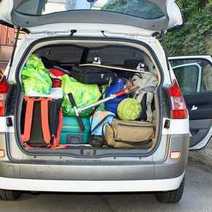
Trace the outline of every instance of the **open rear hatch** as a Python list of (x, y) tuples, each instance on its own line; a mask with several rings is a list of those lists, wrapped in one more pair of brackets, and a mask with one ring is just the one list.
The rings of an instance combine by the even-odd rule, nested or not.
[[(18, 102), (19, 106), (18, 121), (18, 134), (19, 142), (27, 151), (40, 151), (52, 152), (52, 146), (55, 152), (62, 151), (77, 151), (76, 155), (81, 155), (81, 150), (87, 148), (97, 149), (90, 144), (80, 143), (83, 148), (73, 147), (73, 143), (69, 149), (63, 147), (58, 149), (52, 144), (52, 140), (57, 143), (59, 139), (60, 129), (65, 135), (65, 142), (71, 142), (73, 136), (66, 135), (64, 131), (75, 131), (76, 135), (80, 133), (84, 135), (88, 125), (93, 119), (92, 113), (87, 120), (77, 118), (80, 114), (79, 109), (87, 105), (80, 105), (81, 101), (77, 100), (77, 95), (73, 95), (77, 105), (71, 100), (70, 91), (66, 91), (71, 87), (77, 91), (81, 90), (76, 88), (79, 84), (71, 86), (76, 80), (76, 74), (71, 81), (69, 76), (62, 80), (63, 93), (62, 101), (63, 115), (73, 118), (73, 112), (75, 116), (74, 120), (63, 121), (59, 131), (48, 123), (49, 117), (53, 120), (59, 120), (61, 116), (56, 117), (54, 112), (49, 113), (49, 109), (53, 99), (51, 95), (44, 96), (26, 93), (26, 87), (23, 81), (29, 79), (28, 71), (33, 75), (43, 70), (43, 76), (35, 82), (28, 80), (28, 87), (36, 85), (40, 85), (41, 89), (45, 83), (49, 84), (51, 88), (60, 84), (54, 80), (50, 74), (50, 69), (54, 68), (67, 70), (71, 73), (77, 67), (79, 73), (83, 69), (82, 65), (86, 65), (87, 71), (92, 70), (102, 74), (97, 75), (104, 77), (106, 72), (116, 75), (118, 80), (123, 80), (119, 84), (118, 89), (110, 88), (113, 83), (113, 79), (107, 82), (103, 87), (99, 88), (98, 82), (94, 84), (96, 91), (92, 91), (85, 97), (98, 96), (91, 104), (91, 105), (106, 98), (114, 96), (123, 98), (124, 95), (132, 99), (122, 106), (121, 112), (122, 119), (116, 112), (115, 116), (116, 122), (111, 121), (100, 133), (100, 140), (107, 140), (107, 145), (104, 143), (98, 151), (103, 151), (108, 150), (112, 153), (119, 152), (123, 148), (126, 150), (133, 149), (140, 150), (137, 152), (140, 156), (141, 151), (146, 153), (152, 150), (156, 145), (156, 141), (159, 140), (159, 132), (161, 108), (158, 93), (158, 88), (161, 82), (159, 67), (149, 51), (140, 45), (132, 47), (129, 42), (125, 45), (117, 40), (113, 42), (106, 38), (101, 42), (96, 40), (93, 42), (75, 42), (75, 46), (69, 45), (70, 48), (66, 51), (67, 42), (56, 43), (60, 47), (60, 53), (56, 52), (52, 54), (56, 48), (55, 41), (52, 47), (45, 46), (49, 50), (43, 52), (38, 50), (31, 53), (31, 62), (29, 56), (27, 60), (21, 62), (25, 65), (20, 71), (22, 91), (22, 98)], [(2, 0), (0, 3), (0, 20), (25, 29), (32, 33), (44, 33), (47, 37), (49, 32), (67, 32), (80, 31), (91, 33), (100, 33), (101, 36), (108, 32), (121, 35), (125, 34), (130, 35), (145, 35), (152, 36), (155, 32), (159, 33), (182, 24), (182, 17), (179, 9), (174, 0), (128, 0), (120, 1), (116, 0), (78, 1), (57, 1), (13, 0)], [(33, 147), (32, 149), (30, 129), (41, 130), (34, 135), (42, 134), (42, 139), (33, 139), (39, 143), (39, 148)], [(132, 104), (137, 109), (131, 109), (131, 115), (138, 110), (137, 115), (127, 121), (125, 109), (130, 108)], [(28, 116), (29, 123), (33, 121), (33, 117), (38, 118), (37, 122), (42, 124), (28, 124), (26, 116)], [(80, 98), (90, 90), (86, 86), (79, 96)], [(137, 138), (137, 134), (147, 132), (146, 136)], [(84, 85), (89, 83), (82, 82), (83, 74), (77, 80)], [(40, 144), (44, 139), (45, 148), (40, 148)], [(142, 109), (146, 115), (145, 117), (140, 117)], [(87, 134), (89, 138), (92, 130), (88, 128)], [(106, 95), (106, 89), (112, 90), (114, 92), (107, 92), (111, 95)], [(53, 109), (56, 111), (58, 102), (55, 102)], [(114, 140), (125, 145), (118, 145), (114, 144)], [(37, 112), (37, 116), (33, 114), (35, 108), (38, 108)], [(101, 134), (107, 130), (107, 138)], [(136, 89), (141, 88), (140, 93), (135, 93), (139, 90), (133, 90), (136, 86)], [(27, 98), (32, 96), (37, 98), (33, 103), (32, 98)], [(70, 102), (72, 102), (72, 113), (70, 113)], [(72, 55), (77, 61), (71, 61)], [(84, 129), (79, 129), (80, 125), (84, 125)], [(148, 107), (143, 100), (150, 103)], [(49, 57), (54, 54), (54, 60)], [(68, 56), (69, 60), (62, 62)], [(113, 60), (121, 61), (117, 64)], [(132, 141), (138, 145), (131, 145)], [(65, 114), (64, 111), (65, 105), (67, 106)], [(147, 93), (152, 93), (148, 98)], [(135, 74), (139, 71), (139, 77)], [(87, 55), (92, 55), (90, 59)], [(63, 85), (68, 82), (68, 86)], [(151, 119), (146, 118), (151, 115)], [(69, 37), (70, 44), (72, 39)], [(115, 47), (110, 49), (108, 46)], [(125, 52), (130, 55), (124, 55)], [(83, 140), (81, 136), (79, 141)], [(142, 81), (143, 77), (146, 81)], [(48, 131), (47, 135), (44, 131)]]
[[(35, 31), (40, 31), (39, 27), (51, 24), (65, 24), (66, 30), (72, 30), (71, 25), (67, 28), (69, 24), (77, 24), (81, 23), (86, 24), (95, 24), (97, 29), (104, 30), (104, 26), (108, 25), (117, 25), (133, 27), (140, 29), (149, 33), (150, 34), (157, 32), (166, 31), (166, 30), (182, 24), (182, 17), (179, 9), (174, 0), (130, 0), (121, 1), (115, 0), (107, 0), (103, 1), (99, 0), (76, 0), (72, 1), (68, 0), (55, 2), (50, 0), (46, 1), (22, 0), (2, 0), (0, 3), (0, 20), (26, 29), (32, 32)], [(55, 30), (55, 28), (51, 29), (48, 28), (48, 31)], [(115, 26), (112, 30), (112, 31), (116, 31)], [(87, 28), (85, 24), (83, 28)], [(97, 24), (103, 24), (101, 26)], [(87, 25), (88, 29), (89, 25)]]
[(161, 108), (158, 94), (161, 78), (159, 69), (151, 54), (141, 49), (133, 47), (128, 43), (124, 44), (117, 41), (79, 41), (73, 45), (71, 40), (69, 40), (70, 44), (62, 40), (55, 44), (49, 43), (31, 53), (25, 61), (19, 74), (20, 78), (21, 90), (20, 97), (17, 102), (18, 106), (17, 123), (18, 129), (19, 145), (29, 152), (39, 152), (67, 154), (80, 156), (84, 150), (93, 150), (101, 155), (133, 152), (138, 154), (147, 153), (153, 150), (160, 138), (159, 132)]

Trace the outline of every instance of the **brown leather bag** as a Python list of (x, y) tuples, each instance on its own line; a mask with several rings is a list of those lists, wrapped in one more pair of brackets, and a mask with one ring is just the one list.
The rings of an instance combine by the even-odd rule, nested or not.
[(136, 148), (141, 145), (145, 143), (149, 143), (154, 137), (154, 128), (153, 124), (148, 122), (134, 121), (122, 121), (115, 119), (114, 119), (111, 125), (106, 125), (105, 127), (105, 131), (104, 136), (107, 144), (115, 148)]

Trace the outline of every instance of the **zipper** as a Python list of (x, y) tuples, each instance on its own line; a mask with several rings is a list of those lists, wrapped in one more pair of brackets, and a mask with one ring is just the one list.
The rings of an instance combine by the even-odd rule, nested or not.
[(153, 127), (153, 124), (151, 123), (146, 122), (142, 122), (138, 123), (140, 122), (134, 123), (136, 122), (132, 123), (134, 122), (130, 123), (118, 123), (117, 126), (130, 127), (139, 127), (137, 128), (144, 127)]

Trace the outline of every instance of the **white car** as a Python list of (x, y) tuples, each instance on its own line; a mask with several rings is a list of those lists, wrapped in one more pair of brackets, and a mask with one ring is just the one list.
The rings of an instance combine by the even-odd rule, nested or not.
[[(122, 2), (122, 7), (117, 0), (105, 2), (104, 6), (93, 0), (86, 1), (90, 8), (84, 7), (66, 11), (66, 6), (53, 7), (54, 1), (20, 0), (0, 0), (0, 18), (2, 22), (15, 26), (19, 29), (29, 32), (24, 40), (15, 44), (14, 53), (0, 84), (0, 197), (5, 200), (18, 198), (21, 191), (75, 192), (155, 192), (158, 200), (162, 202), (175, 203), (182, 199), (190, 138), (189, 116), (183, 95), (162, 46), (157, 38), (169, 29), (182, 24), (182, 17), (179, 9), (174, 0), (143, 0), (137, 1), (127, 0)], [(62, 66), (85, 63), (92, 63), (94, 57), (104, 65), (111, 65), (128, 69), (135, 70), (141, 62), (148, 70), (156, 75), (158, 80), (158, 85), (154, 95), (154, 100), (151, 106), (154, 111), (154, 138), (149, 145), (144, 145), (131, 149), (111, 148), (96, 148), (86, 145), (66, 149), (24, 148), (21, 142), (21, 136), (23, 128), (24, 105), (23, 101), (24, 95), (22, 87), (21, 72), (31, 54), (35, 54), (47, 61), (55, 61)], [(197, 145), (202, 141), (195, 143), (193, 149)]]

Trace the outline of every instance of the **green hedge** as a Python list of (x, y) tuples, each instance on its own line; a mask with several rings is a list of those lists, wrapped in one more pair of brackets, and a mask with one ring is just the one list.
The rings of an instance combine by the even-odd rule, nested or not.
[(166, 47), (170, 56), (181, 55), (209, 54), (212, 55), (212, 0), (206, 1), (208, 0), (178, 0), (178, 3), (182, 10), (184, 17), (184, 26), (167, 33), (163, 41), (164, 46)]

